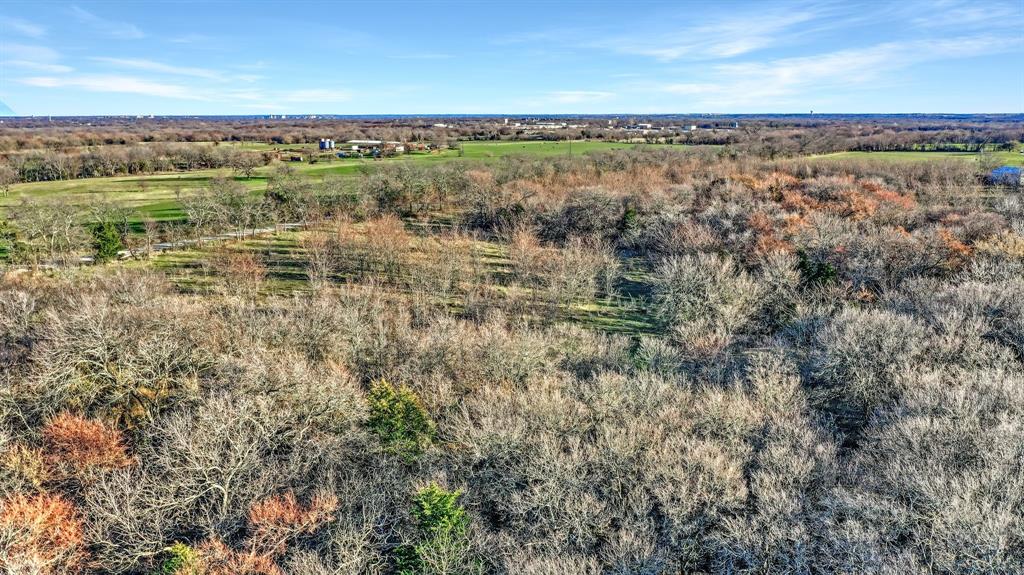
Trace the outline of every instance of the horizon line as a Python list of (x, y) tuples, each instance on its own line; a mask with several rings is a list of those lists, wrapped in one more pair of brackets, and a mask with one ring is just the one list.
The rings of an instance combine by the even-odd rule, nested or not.
[(476, 118), (495, 117), (522, 118), (539, 117), (604, 117), (637, 116), (646, 117), (669, 116), (739, 117), (784, 116), (814, 117), (831, 116), (1024, 116), (1024, 111), (1017, 112), (756, 112), (618, 112), (576, 113), (572, 112), (552, 113), (535, 112), (531, 113), (447, 113), (441, 112), (419, 113), (320, 113), (312, 112), (290, 113), (253, 113), (189, 114), (124, 113), (112, 114), (56, 114), (4, 115), (0, 117), (6, 119), (71, 118), (134, 118), (138, 119), (159, 118), (220, 117), (286, 119), (295, 118), (315, 119), (319, 117), (351, 118), (370, 117), (423, 117)]

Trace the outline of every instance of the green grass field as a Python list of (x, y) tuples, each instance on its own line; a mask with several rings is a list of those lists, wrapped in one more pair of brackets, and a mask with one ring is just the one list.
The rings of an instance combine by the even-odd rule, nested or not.
[[(188, 195), (206, 187), (214, 177), (233, 177), (255, 192), (266, 190), (268, 178), (276, 166), (266, 166), (256, 170), (252, 178), (247, 178), (236, 175), (228, 168), (132, 176), (126, 176), (26, 183), (13, 186), (8, 196), (0, 198), (0, 210), (16, 205), (24, 198), (43, 199), (59, 199), (75, 204), (85, 205), (95, 200), (104, 199), (138, 210), (141, 217), (151, 217), (160, 221), (178, 220), (183, 217), (176, 199), (178, 193)], [(376, 161), (368, 159), (339, 159), (335, 161), (311, 163), (287, 163), (291, 168), (311, 177), (322, 177), (328, 175), (356, 175), (363, 169), (386, 161), (421, 161), (433, 159), (442, 160), (444, 155), (422, 156), (413, 154), (394, 159)], [(444, 152), (449, 157), (456, 157), (456, 152)]]
[[(93, 201), (104, 199), (137, 210), (141, 217), (151, 217), (158, 220), (174, 220), (182, 217), (176, 197), (179, 192), (187, 195), (205, 187), (213, 177), (230, 176), (232, 172), (226, 168), (185, 173), (159, 174), (140, 176), (127, 176), (19, 184), (13, 187), (8, 197), (0, 197), (0, 210), (16, 205), (24, 198), (59, 200), (80, 205), (86, 205)], [(265, 189), (267, 178), (264, 173), (250, 179), (236, 178), (255, 191)]]

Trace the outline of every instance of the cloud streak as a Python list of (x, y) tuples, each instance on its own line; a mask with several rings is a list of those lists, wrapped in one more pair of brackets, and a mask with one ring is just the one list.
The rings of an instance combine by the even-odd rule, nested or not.
[(956, 0), (946, 0), (929, 3), (923, 10), (920, 5), (912, 4), (910, 8), (916, 8), (915, 13), (910, 19), (910, 23), (918, 27), (927, 28), (954, 27), (958, 28), (973, 27), (1019, 27), (1021, 11), (1019, 2), (998, 2), (990, 1), (985, 3), (967, 2)]
[(130, 58), (100, 57), (92, 57), (93, 61), (104, 63), (123, 68), (148, 71), (176, 75), (210, 79), (219, 79), (224, 78), (222, 74), (213, 70), (195, 67), (178, 66), (166, 64), (146, 59)]
[(77, 88), (93, 92), (102, 92), (125, 93), (168, 98), (198, 100), (206, 99), (185, 86), (155, 82), (129, 76), (107, 75), (79, 75), (77, 76), (39, 76), (23, 78), (18, 81), (25, 85), (42, 88)]
[(16, 79), (19, 84), (44, 89), (78, 89), (95, 92), (120, 93), (171, 99), (216, 102), (227, 102), (247, 108), (260, 107), (280, 109), (285, 104), (318, 104), (325, 105), (349, 101), (352, 97), (351, 92), (340, 88), (310, 88), (279, 91), (267, 91), (256, 89), (228, 89), (188, 86), (178, 83), (158, 81), (132, 76), (109, 74), (80, 74), (59, 76), (32, 76)]
[(60, 53), (47, 46), (4, 42), (0, 44), (0, 56), (10, 60), (20, 60), (38, 63), (53, 63), (60, 59)]
[(652, 37), (634, 33), (590, 44), (594, 46), (625, 54), (651, 57), (660, 62), (671, 62), (684, 59), (699, 60), (731, 58), (773, 46), (791, 37), (793, 28), (816, 19), (821, 15), (813, 11), (805, 10), (791, 12), (762, 14), (740, 19), (731, 18), (693, 27), (685, 27), (670, 33), (656, 34)]
[(71, 13), (78, 21), (91, 27), (102, 34), (119, 39), (140, 39), (145, 37), (143, 31), (133, 24), (119, 21), (104, 19), (78, 6), (71, 6)]
[(65, 73), (73, 71), (72, 67), (60, 64), (46, 63), (22, 60), (6, 60), (2, 62), (3, 66), (16, 68), (33, 71), (51, 73)]
[(61, 56), (59, 52), (46, 46), (20, 44), (16, 43), (0, 43), (0, 73), (9, 68), (54, 74), (71, 72), (74, 68), (60, 63)]
[(46, 35), (47, 28), (28, 21), (16, 18), (4, 17), (0, 17), (0, 30), (10, 30), (27, 37), (36, 38), (40, 38)]
[(726, 106), (792, 101), (804, 97), (809, 92), (826, 88), (838, 88), (874, 85), (884, 76), (922, 63), (1011, 51), (1020, 48), (1024, 42), (1018, 39), (994, 36), (976, 36), (955, 38), (883, 43), (868, 47), (843, 50), (811, 56), (778, 59), (765, 62), (723, 63), (712, 67), (712, 81), (673, 83), (661, 84), (655, 88), (663, 93), (685, 96), (698, 96), (698, 105), (720, 108)]
[(185, 66), (170, 64), (147, 59), (137, 58), (111, 57), (90, 57), (91, 61), (123, 69), (150, 72), (156, 74), (176, 76), (221, 82), (235, 82), (254, 83), (267, 78), (263, 75), (247, 73), (238, 73), (199, 67)]

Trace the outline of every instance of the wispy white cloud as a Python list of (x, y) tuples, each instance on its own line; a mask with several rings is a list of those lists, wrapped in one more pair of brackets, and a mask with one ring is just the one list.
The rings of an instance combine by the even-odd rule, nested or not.
[(113, 38), (124, 39), (140, 39), (145, 37), (143, 31), (135, 25), (131, 23), (112, 20), (102, 18), (78, 6), (72, 6), (71, 11), (72, 15), (81, 22), (104, 34)]
[(60, 64), (56, 64), (21, 60), (6, 60), (2, 62), (2, 66), (41, 72), (52, 73), (65, 73), (73, 71), (72, 67)]
[(46, 28), (40, 25), (21, 19), (9, 17), (0, 17), (0, 30), (12, 31), (19, 34), (33, 38), (38, 38), (43, 37), (46, 33)]
[(6, 59), (27, 61), (39, 63), (53, 63), (60, 59), (61, 56), (59, 52), (47, 46), (6, 42), (0, 43), (0, 56)]
[[(224, 71), (198, 67), (174, 65), (147, 59), (137, 58), (107, 57), (91, 57), (92, 61), (120, 68), (150, 72), (160, 74), (180, 76), (225, 82), (233, 81), (248, 83), (254, 83), (267, 78), (263, 75), (248, 73), (236, 73), (232, 71)], [(244, 68), (243, 65), (236, 68)]]
[(119, 67), (140, 70), (177, 75), (211, 79), (218, 79), (224, 76), (215, 70), (193, 67), (171, 65), (146, 59), (132, 58), (98, 57), (92, 57), (93, 61), (104, 63)]
[(911, 24), (924, 28), (956, 27), (962, 29), (966, 27), (1019, 27), (1021, 23), (1022, 8), (1019, 0), (1007, 2), (989, 0), (983, 3), (972, 1), (968, 2), (961, 0), (936, 0), (923, 5), (915, 3), (906, 7), (915, 11), (908, 19)]
[(129, 76), (107, 75), (77, 75), (75, 76), (39, 76), (22, 78), (17, 81), (25, 85), (42, 88), (77, 88), (93, 92), (127, 93), (168, 98), (196, 100), (203, 100), (207, 99), (186, 86), (156, 82)]
[(1021, 47), (1024, 43), (1021, 39), (995, 36), (975, 36), (955, 38), (883, 43), (872, 46), (838, 51), (810, 56), (778, 59), (765, 62), (723, 63), (712, 67), (712, 80), (697, 82), (663, 83), (652, 88), (667, 94), (699, 97), (696, 105), (716, 108), (748, 104), (766, 105), (800, 99), (810, 92), (819, 90), (865, 86), (877, 87), (882, 77), (921, 63), (1010, 51)]
[(71, 67), (60, 63), (61, 56), (59, 52), (47, 46), (33, 45), (14, 43), (0, 43), (0, 70), (9, 68), (50, 73), (64, 73), (72, 71)]
[(269, 91), (257, 88), (237, 88), (218, 82), (186, 85), (180, 83), (160, 81), (144, 77), (114, 74), (74, 74), (70, 75), (45, 75), (24, 77), (16, 80), (20, 84), (37, 88), (56, 89), (77, 89), (94, 92), (124, 93), (163, 98), (229, 103), (233, 106), (250, 108), (281, 109), (290, 104), (317, 104), (326, 105), (348, 101), (353, 97), (350, 91), (340, 88), (308, 88)]
[[(664, 14), (662, 18), (602, 28), (583, 28), (567, 27), (508, 34), (491, 41), (498, 45), (521, 44), (551, 47), (558, 46), (574, 49), (599, 49), (621, 54), (647, 57), (665, 63), (681, 60), (711, 60), (731, 58), (794, 41), (799, 36), (822, 31), (838, 25), (842, 11), (832, 4), (798, 2), (783, 9), (775, 7), (761, 8), (755, 7), (745, 10), (742, 18), (729, 14), (702, 15), (699, 19), (675, 12)], [(848, 18), (849, 14), (844, 13), (841, 18)]]
[(710, 14), (704, 11), (698, 19), (675, 11), (666, 11), (658, 18), (651, 18), (613, 27), (561, 27), (514, 33), (492, 40), (497, 45), (520, 44), (542, 47), (549, 52), (553, 49), (595, 49), (626, 55), (646, 57), (663, 64), (694, 61), (721, 62), (781, 47), (793, 48), (827, 36), (856, 42), (860, 29), (869, 32), (900, 22), (917, 32), (907, 31), (902, 37), (919, 39), (924, 35), (947, 37), (948, 32), (938, 33), (940, 27), (960, 28), (962, 34), (975, 33), (982, 27), (1005, 30), (1007, 26), (1020, 27), (1020, 0), (992, 0), (982, 4), (969, 0), (908, 0), (904, 3), (872, 5), (870, 10), (837, 2), (795, 0), (784, 7), (768, 2), (745, 7), (741, 15), (718, 10)]
[(789, 11), (751, 15), (743, 18), (729, 18), (690, 27), (683, 27), (673, 32), (652, 35), (632, 33), (595, 42), (591, 45), (621, 53), (651, 57), (659, 61), (668, 62), (683, 59), (708, 59), (731, 58), (773, 46), (787, 39), (794, 28), (820, 17), (819, 13), (809, 10)]

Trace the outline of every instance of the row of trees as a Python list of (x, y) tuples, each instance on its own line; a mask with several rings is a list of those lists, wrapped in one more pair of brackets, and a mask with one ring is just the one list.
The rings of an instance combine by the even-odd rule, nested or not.
[(272, 158), (270, 154), (250, 152), (229, 146), (217, 146), (194, 144), (154, 144), (119, 147), (100, 147), (81, 152), (34, 151), (9, 155), (6, 161), (0, 161), (0, 185), (7, 186), (15, 182), (49, 181), (82, 178), (145, 174), (166, 171), (190, 171), (212, 168), (230, 168), (250, 178), (255, 169), (270, 162)]
[[(503, 140), (539, 137), (528, 128), (507, 126), (501, 118), (431, 118), (341, 119), (154, 119), (95, 118), (81, 119), (16, 119), (0, 125), (0, 152), (34, 151), (82, 151), (87, 148), (146, 143), (265, 142), (287, 145), (315, 143), (326, 135), (340, 141), (352, 139), (378, 139), (411, 142), (436, 142), (460, 139)], [(622, 128), (641, 121), (661, 128), (700, 125), (700, 131), (665, 130), (647, 136), (688, 144), (748, 144), (771, 139), (784, 141), (783, 149), (815, 153), (851, 150), (909, 150), (928, 146), (956, 146), (1003, 145), (1024, 140), (1019, 118), (999, 115), (956, 118), (917, 116), (835, 117), (742, 117), (739, 129), (731, 129), (733, 118), (686, 117), (622, 117), (609, 124), (607, 117), (579, 118), (572, 121), (588, 127), (542, 132), (539, 136), (554, 139), (581, 138), (623, 140), (639, 136)]]

